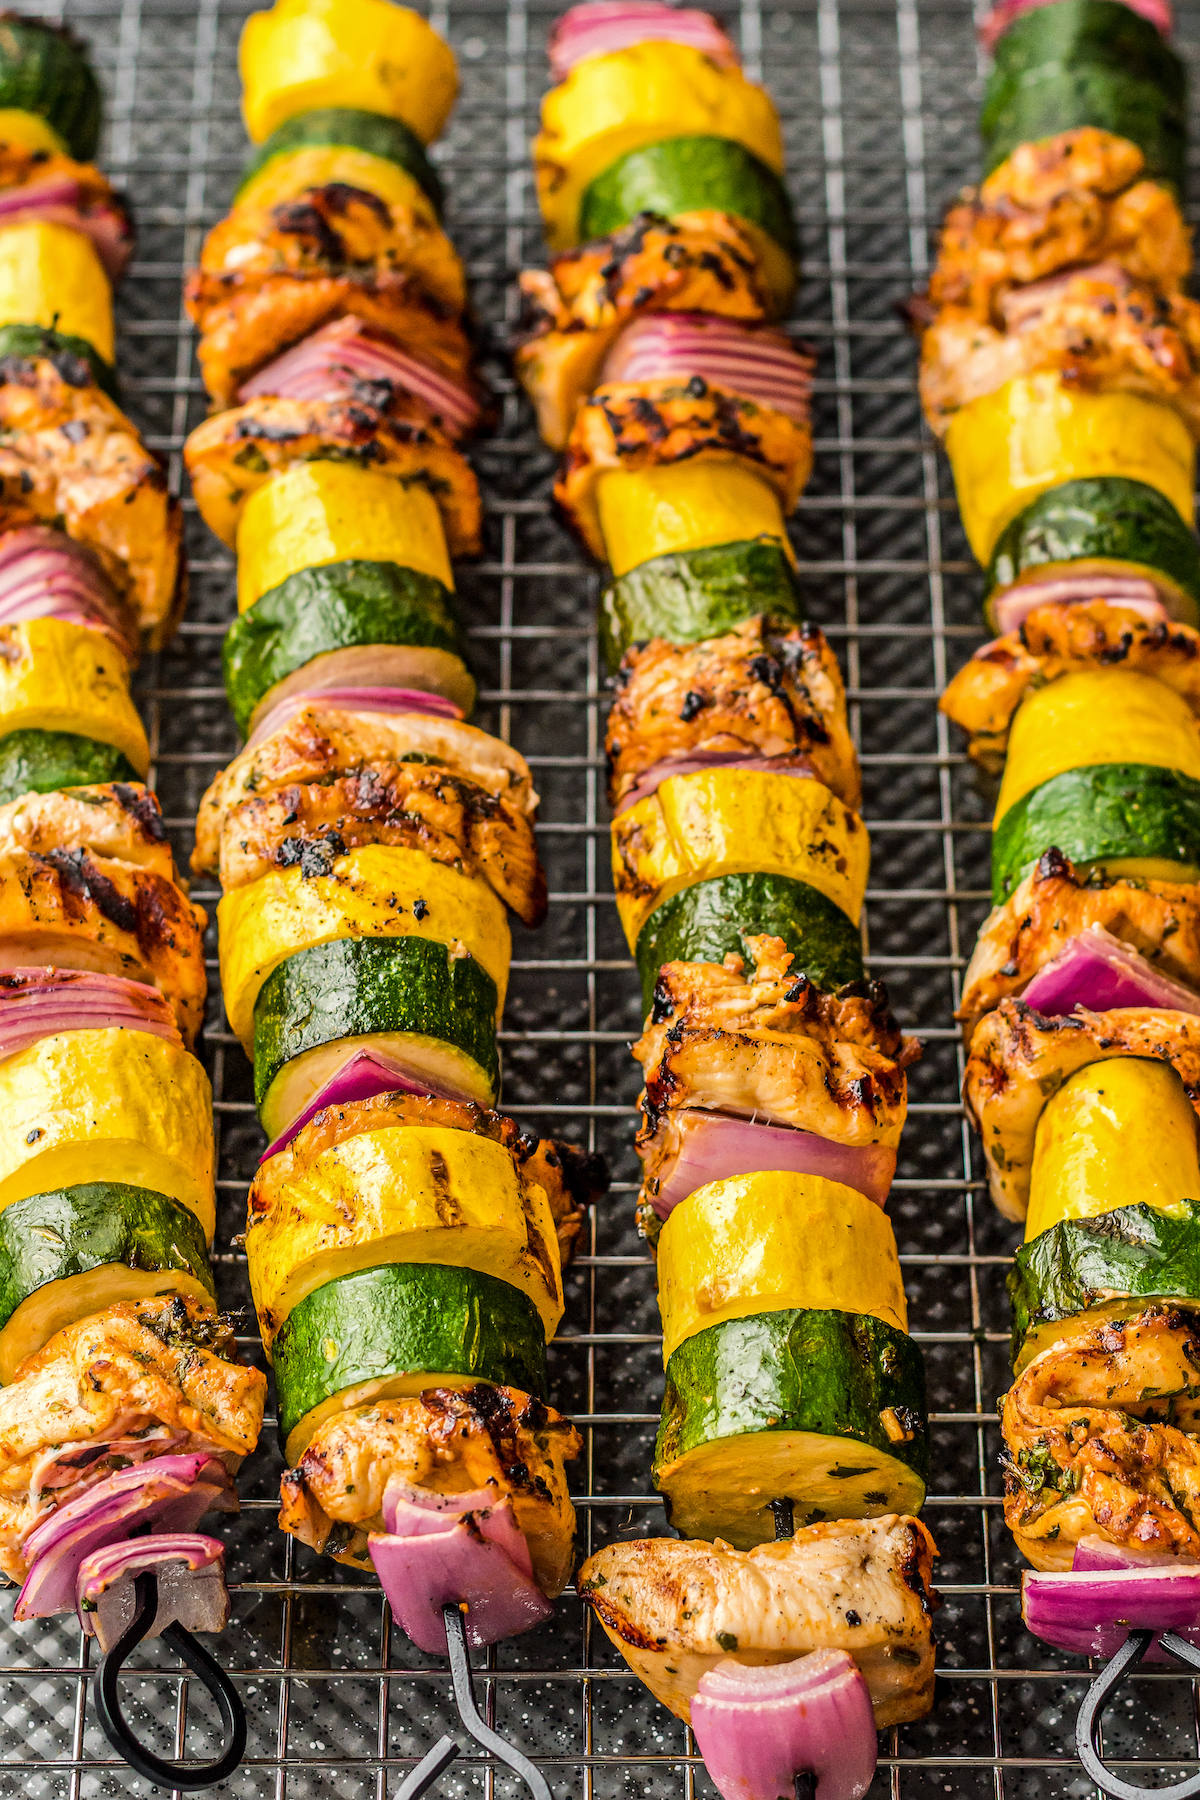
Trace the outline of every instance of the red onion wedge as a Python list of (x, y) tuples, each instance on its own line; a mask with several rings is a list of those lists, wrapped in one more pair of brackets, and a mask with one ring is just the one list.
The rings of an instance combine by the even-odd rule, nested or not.
[(96, 554), (64, 533), (43, 525), (13, 530), (0, 536), (0, 626), (46, 617), (69, 621), (107, 633), (131, 662), (136, 659), (137, 631)]
[(402, 350), (389, 339), (375, 336), (359, 318), (346, 317), (331, 321), (261, 369), (239, 389), (238, 398), (242, 403), (259, 396), (276, 396), (305, 401), (358, 400), (385, 407), (395, 388), (424, 402), (448, 434), (456, 440), (476, 426), (481, 410), (473, 394)]
[(801, 423), (808, 422), (814, 363), (812, 354), (798, 349), (779, 326), (753, 326), (706, 314), (664, 311), (643, 315), (629, 324), (608, 354), (600, 382), (703, 381), (770, 407)]
[(133, 1619), (135, 1608), (135, 1577), (148, 1570), (156, 1576), (158, 1605), (152, 1626), (144, 1637), (155, 1637), (174, 1621), (190, 1631), (221, 1631), (229, 1620), (229, 1598), (224, 1575), (224, 1547), (220, 1541), (204, 1534), (162, 1532), (110, 1545), (87, 1556), (80, 1565), (76, 1589), (77, 1611), (86, 1634), (97, 1637), (101, 1651), (107, 1653)]
[(441, 1608), (448, 1603), (464, 1605), (467, 1642), (477, 1649), (534, 1626), (552, 1615), (553, 1607), (533, 1580), (529, 1547), (515, 1520), (510, 1499), (497, 1500), (488, 1489), (458, 1494), (434, 1494), (392, 1479), (385, 1490), (383, 1512), (388, 1531), (369, 1535), (370, 1554), (396, 1620), (418, 1649), (430, 1654), (448, 1653)]
[(1155, 970), (1142, 955), (1095, 923), (1070, 940), (1060, 954), (1038, 970), (1019, 998), (1036, 1011), (1047, 1016), (1063, 1016), (1081, 1005), (1097, 1013), (1125, 1007), (1153, 1007), (1200, 1015), (1200, 994)]
[(643, 772), (629, 791), (616, 806), (613, 817), (616, 817), (657, 791), (662, 782), (672, 777), (692, 774), (717, 768), (758, 770), (796, 778), (815, 779), (815, 773), (808, 759), (798, 754), (773, 757), (741, 752), (699, 752), (666, 759)]
[(307, 1106), (265, 1150), (259, 1164), (282, 1151), (315, 1115), (326, 1108), (354, 1104), (384, 1093), (431, 1094), (441, 1098), (456, 1098), (421, 1077), (405, 1072), (396, 1062), (369, 1051), (358, 1051), (325, 1083)]
[[(978, 29), (979, 39), (985, 49), (992, 52), (1000, 38), (1018, 16), (1052, 3), (1052, 0), (1002, 0), (985, 17)], [(1172, 8), (1168, 0), (1123, 0), (1129, 9), (1152, 23), (1165, 38), (1171, 33), (1174, 23)]]
[(21, 1621), (73, 1610), (76, 1604), (78, 1574), (84, 1559), (107, 1546), (127, 1540), (135, 1528), (149, 1526), (168, 1532), (190, 1532), (208, 1510), (238, 1511), (237, 1495), (223, 1463), (206, 1452), (166, 1456), (121, 1471), (56, 1509), (31, 1532), (22, 1546), (30, 1568), (16, 1603), (13, 1616)]
[(816, 1777), (816, 1800), (861, 1800), (873, 1780), (877, 1759), (877, 1740), (870, 1695), (863, 1675), (846, 1651), (815, 1651), (790, 1662), (751, 1666), (725, 1659), (702, 1674), (690, 1707), (692, 1728), (709, 1775), (723, 1800), (780, 1800), (795, 1793), (795, 1775), (811, 1771)]
[(881, 1207), (885, 1205), (896, 1168), (897, 1152), (882, 1145), (846, 1146), (796, 1128), (764, 1124), (721, 1113), (687, 1109), (680, 1112), (673, 1123), (679, 1142), (678, 1154), (662, 1166), (657, 1192), (649, 1195), (655, 1214), (663, 1220), (694, 1191), (712, 1182), (762, 1170), (818, 1176), (850, 1187)]
[(103, 199), (85, 204), (81, 184), (66, 174), (0, 190), (0, 227), (37, 221), (65, 226), (90, 237), (112, 285), (120, 280), (132, 252), (133, 236), (128, 218), (119, 207)]
[(705, 11), (672, 7), (656, 0), (596, 0), (573, 7), (557, 20), (550, 33), (548, 51), (553, 80), (561, 83), (575, 66), (587, 57), (604, 55), (645, 42), (672, 42), (692, 47), (723, 67), (740, 68), (739, 53), (715, 18)]
[(182, 1047), (182, 1039), (169, 1002), (156, 988), (126, 978), (87, 971), (36, 967), (32, 968), (0, 968), (0, 1062), (46, 1037), (76, 1030), (124, 1029), (145, 1032)]
[[(1075, 1545), (1071, 1572), (1078, 1573), (1146, 1568), (1163, 1569), (1164, 1555), (1131, 1545), (1115, 1543), (1098, 1536), (1085, 1536)], [(1200, 1559), (1181, 1557), (1166, 1558), (1167, 1566), (1175, 1569), (1187, 1567), (1200, 1569)]]
[[(1089, 1549), (1082, 1559), (1088, 1566), (1060, 1572), (1025, 1571), (1022, 1580), (1022, 1614), (1027, 1630), (1070, 1655), (1111, 1657), (1122, 1646), (1130, 1630), (1174, 1631), (1200, 1646), (1200, 1563), (1162, 1556), (1151, 1561), (1140, 1558), (1118, 1566), (1096, 1566), (1100, 1554)], [(1155, 1642), (1148, 1653), (1147, 1661), (1165, 1660)]]
[(473, 710), (476, 689), (474, 681), (459, 658), (449, 651), (423, 646), (380, 644), (363, 644), (322, 653), (280, 680), (262, 697), (248, 725), (251, 733), (278, 703), (303, 692), (310, 701), (328, 692), (378, 686), (440, 696), (460, 708), (464, 717)]
[(462, 709), (443, 696), (411, 689), (372, 686), (352, 688), (333, 687), (313, 692), (294, 692), (279, 699), (256, 723), (246, 747), (252, 747), (282, 727), (288, 720), (307, 707), (320, 705), (337, 710), (370, 713), (418, 713), (461, 721)]
[(1082, 574), (1022, 581), (991, 596), (988, 604), (994, 628), (998, 635), (1006, 635), (1018, 629), (1034, 609), (1048, 604), (1070, 604), (1100, 600), (1108, 600), (1134, 610), (1152, 624), (1167, 622), (1171, 616), (1167, 605), (1152, 581), (1131, 575), (1113, 573), (1092, 575)]

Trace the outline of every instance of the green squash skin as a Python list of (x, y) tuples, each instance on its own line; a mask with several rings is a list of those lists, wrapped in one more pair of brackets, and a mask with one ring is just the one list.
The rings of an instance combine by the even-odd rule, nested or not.
[(1061, 1221), (1020, 1248), (1006, 1282), (1013, 1313), (1012, 1358), (1015, 1367), (1028, 1332), (1039, 1323), (1064, 1321), (1115, 1297), (1200, 1299), (1200, 1200), (1184, 1202), (1186, 1214), (1171, 1216), (1142, 1203), (1123, 1207), (1096, 1217)]
[(76, 734), (31, 728), (12, 732), (0, 738), (0, 804), (6, 804), (27, 793), (48, 793), (59, 789), (115, 782), (139, 783), (142, 778), (118, 748)]
[(793, 975), (805, 974), (818, 987), (830, 991), (864, 979), (860, 931), (830, 899), (800, 881), (775, 874), (735, 874), (699, 882), (670, 897), (650, 914), (638, 937), (636, 958), (643, 989), (644, 1012), (651, 1013), (659, 968), (668, 961), (721, 963), (727, 954), (735, 953), (753, 966), (746, 939), (760, 934), (781, 937), (794, 956)]
[(274, 970), (260, 990), (255, 1006), (254, 1072), (256, 1105), (260, 1108), (275, 1077), (286, 1063), (307, 1051), (341, 1039), (389, 1031), (409, 1031), (443, 1039), (473, 1058), (496, 1091), (500, 1080), (495, 1033), (498, 993), (492, 977), (471, 957), (452, 959), (445, 944), (415, 936), (337, 940), (295, 953)]
[(747, 148), (727, 138), (700, 135), (673, 137), (630, 151), (592, 180), (580, 199), (579, 238), (584, 243), (613, 235), (644, 213), (670, 219), (695, 210), (718, 210), (745, 219), (764, 230), (794, 261), (799, 257), (798, 240), (790, 200), (779, 176)]
[(444, 212), (444, 185), (428, 158), (421, 140), (402, 121), (359, 108), (322, 108), (299, 113), (284, 121), (251, 155), (234, 198), (235, 205), (246, 187), (274, 158), (305, 148), (347, 148), (366, 152), (396, 164), (413, 177), (432, 203), (440, 220)]
[(66, 143), (72, 157), (86, 163), (94, 158), (99, 140), (102, 114), (101, 93), (94, 74), (77, 39), (69, 31), (32, 19), (11, 16), (0, 19), (0, 108), (23, 110), (43, 117)]
[(989, 610), (992, 596), (1041, 566), (1103, 560), (1145, 568), (1148, 578), (1163, 575), (1185, 603), (1184, 623), (1200, 624), (1200, 542), (1166, 497), (1149, 485), (1122, 477), (1078, 479), (1043, 493), (1001, 533), (985, 575), (985, 610)]
[(774, 539), (760, 537), (723, 545), (659, 556), (639, 565), (611, 583), (601, 596), (599, 619), (600, 644), (609, 673), (615, 673), (624, 653), (632, 644), (659, 638), (681, 646), (724, 634), (748, 618), (765, 613), (786, 626), (803, 622), (796, 576), (783, 548)]
[(495, 1277), (464, 1268), (426, 1264), (390, 1264), (340, 1277), (305, 1296), (281, 1327), (273, 1343), (273, 1363), (279, 1403), (279, 1434), (284, 1442), (307, 1413), (339, 1392), (366, 1382), (409, 1373), (462, 1376), (522, 1390), (545, 1400), (548, 1394), (544, 1327), (529, 1297)]
[(1174, 770), (1144, 765), (1112, 763), (1072, 770), (1051, 778), (1012, 805), (995, 827), (992, 840), (993, 904), (1002, 906), (1034, 864), (1049, 848), (1056, 848), (1076, 866), (1119, 858), (1161, 858), (1189, 865), (1200, 864), (1200, 782)]
[[(908, 1335), (873, 1317), (828, 1310), (790, 1309), (719, 1323), (680, 1343), (669, 1360), (654, 1462), (654, 1471), (715, 1440), (769, 1430), (809, 1432), (868, 1445), (905, 1464), (924, 1482), (929, 1476), (929, 1442), (924, 1363), (919, 1349)], [(908, 1441), (893, 1443), (878, 1416), (886, 1408), (895, 1409), (913, 1435)]]
[(0, 1212), (0, 1326), (5, 1325), (23, 1301), (42, 1287), (111, 1263), (146, 1271), (175, 1271), (190, 1274), (217, 1300), (203, 1230), (195, 1216), (178, 1202), (157, 1192), (120, 1183), (98, 1182), (75, 1185), (15, 1201)]
[(395, 564), (348, 560), (304, 569), (266, 592), (232, 623), (223, 643), (224, 684), (240, 731), (246, 736), (255, 709), (273, 686), (320, 655), (347, 648), (374, 644), (416, 646), (447, 651), (465, 661), (464, 648), (449, 591), (434, 577)]
[(0, 327), (0, 363), (10, 358), (31, 363), (38, 359), (47, 359), (53, 362), (69, 385), (81, 387), (91, 382), (119, 407), (123, 404), (117, 371), (87, 340), (73, 335), (63, 334), (35, 324), (12, 323)]

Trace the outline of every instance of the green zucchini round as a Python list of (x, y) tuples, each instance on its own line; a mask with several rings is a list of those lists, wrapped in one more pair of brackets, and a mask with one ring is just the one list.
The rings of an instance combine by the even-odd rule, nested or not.
[(1106, 569), (1146, 576), (1158, 585), (1173, 617), (1192, 625), (1200, 624), (1200, 542), (1164, 494), (1144, 483), (1120, 477), (1078, 479), (1043, 493), (1005, 529), (998, 540), (985, 576), (985, 611), (994, 630), (991, 603), (995, 594), (1032, 575), (1047, 579), (1076, 572), (1071, 565), (1086, 563), (1089, 573)]
[(653, 1470), (655, 1485), (665, 1496), (668, 1520), (684, 1537), (723, 1538), (743, 1551), (774, 1537), (773, 1499), (791, 1500), (797, 1525), (835, 1518), (916, 1512), (923, 1502), (929, 1462), (924, 1363), (912, 1338), (875, 1318), (833, 1311), (784, 1310), (721, 1323), (699, 1333), (678, 1347), (670, 1358)]
[(79, 387), (94, 384), (119, 406), (123, 404), (117, 370), (83, 338), (58, 332), (35, 324), (14, 323), (0, 326), (0, 364), (12, 360), (30, 364), (37, 359), (49, 359), (69, 385)]
[(1114, 859), (1155, 858), (1181, 865), (1180, 880), (1196, 880), (1197, 876), (1183, 871), (1200, 868), (1200, 781), (1174, 770), (1147, 765), (1111, 763), (1070, 770), (1049, 779), (1016, 802), (996, 825), (992, 839), (993, 903), (1001, 906), (1047, 849), (1056, 848), (1078, 867)]
[(633, 644), (657, 637), (681, 645), (726, 633), (748, 618), (764, 613), (789, 624), (800, 624), (802, 615), (796, 576), (784, 549), (772, 538), (758, 538), (660, 556), (642, 563), (614, 581), (602, 594), (599, 618), (601, 648), (610, 673), (615, 672), (625, 651)]
[(416, 1393), (427, 1387), (484, 1381), (547, 1397), (545, 1331), (536, 1308), (526, 1295), (498, 1278), (465, 1268), (405, 1263), (385, 1265), (343, 1276), (315, 1289), (293, 1309), (274, 1339), (272, 1357), (278, 1397), (279, 1429), (289, 1464), (297, 1460), (290, 1441), (300, 1426), (305, 1445), (328, 1412), (378, 1399)]
[(1013, 1312), (1012, 1359), (1017, 1373), (1046, 1346), (1091, 1328), (1103, 1318), (1126, 1316), (1156, 1299), (1183, 1298), (1200, 1301), (1200, 1200), (1188, 1200), (1181, 1214), (1168, 1214), (1144, 1204), (1129, 1205), (1095, 1217), (1063, 1220), (1021, 1247), (1006, 1281)]
[(644, 1011), (650, 1012), (659, 969), (669, 961), (721, 963), (727, 954), (736, 953), (752, 964), (746, 938), (762, 934), (781, 937), (794, 956), (793, 974), (805, 973), (820, 988), (832, 990), (864, 978), (860, 931), (831, 900), (803, 882), (775, 874), (735, 874), (698, 882), (670, 897), (651, 913), (637, 939), (636, 959), (643, 989)]
[(176, 1201), (152, 1190), (109, 1182), (95, 1182), (28, 1196), (0, 1210), (0, 1383), (10, 1384), (20, 1363), (41, 1348), (57, 1330), (119, 1301), (175, 1292), (217, 1304), (203, 1230), (193, 1213)]
[(255, 177), (275, 158), (301, 149), (332, 147), (354, 149), (388, 160), (405, 170), (420, 185), (441, 218), (444, 205), (444, 186), (428, 158), (422, 141), (400, 120), (362, 109), (331, 107), (302, 112), (286, 120), (254, 151), (244, 170), (234, 202)]
[(141, 778), (120, 749), (77, 734), (30, 728), (15, 731), (0, 737), (0, 804), (6, 804), (26, 793), (46, 793), (62, 788), (117, 782), (139, 782)]
[[(401, 645), (442, 650), (464, 661), (464, 648), (449, 591), (435, 577), (394, 564), (349, 560), (303, 569), (263, 595), (233, 622), (224, 640), (223, 662), (226, 691), (239, 728), (246, 735), (256, 708), (273, 686), (318, 656), (342, 649), (367, 645)], [(464, 684), (471, 684), (464, 665)]]
[(344, 939), (305, 949), (286, 959), (265, 981), (255, 1003), (254, 1071), (256, 1104), (269, 1130), (271, 1088), (287, 1065), (302, 1055), (339, 1040), (405, 1032), (446, 1043), (467, 1058), (494, 1099), (500, 1082), (495, 1030), (499, 994), (493, 980), (473, 957), (451, 958), (446, 944), (415, 936)]
[(579, 230), (583, 242), (613, 235), (642, 214), (653, 214), (670, 219), (696, 210), (714, 210), (732, 214), (758, 226), (796, 262), (799, 251), (795, 222), (788, 194), (779, 176), (748, 149), (731, 139), (713, 136), (671, 137), (630, 151), (594, 178), (582, 195)]
[(101, 91), (79, 40), (66, 28), (39, 20), (7, 14), (0, 18), (0, 108), (22, 110), (42, 116), (64, 141), (74, 159), (85, 162), (92, 160), (98, 146), (102, 113)]

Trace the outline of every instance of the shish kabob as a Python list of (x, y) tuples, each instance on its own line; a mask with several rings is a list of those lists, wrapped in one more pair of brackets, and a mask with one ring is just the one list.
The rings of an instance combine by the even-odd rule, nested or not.
[(921, 376), (929, 421), (946, 434), (967, 534), (988, 569), (989, 619), (1005, 634), (982, 649), (951, 683), (942, 706), (968, 732), (972, 757), (1001, 778), (992, 831), (993, 908), (967, 972), (959, 1015), (969, 1047), (964, 1097), (983, 1138), (991, 1193), (1002, 1213), (1026, 1226), (1010, 1284), (1015, 1384), (1002, 1401), (1007, 1523), (1036, 1573), (1023, 1578), (1027, 1625), (1065, 1650), (1111, 1655), (1132, 1627), (1194, 1626), (1200, 1618), (1200, 1576), (1177, 1567), (1200, 1556), (1200, 1428), (1197, 1421), (1200, 1273), (1195, 1053), (1200, 1031), (1200, 635), (1195, 628), (1199, 562), (1191, 524), (1198, 310), (1182, 293), (1192, 249), (1177, 203), (1183, 168), (1182, 68), (1165, 42), (1169, 13), (1102, 0), (1058, 0), (1031, 11), (999, 8), (984, 25), (997, 57), (983, 116), (988, 178), (950, 213), (931, 290)]
[(441, 190), (424, 148), (441, 129), (457, 90), (453, 53), (419, 15), (381, 0), (283, 0), (248, 21), (241, 44), (245, 123), (258, 146), (231, 212), (210, 234), (188, 296), (201, 330), (200, 361), (216, 410), (184, 452), (200, 513), (237, 555), (239, 613), (224, 646), (229, 699), (247, 742), (201, 802), (194, 868), (221, 874), (220, 953), (226, 1016), (254, 1064), (255, 1100), (269, 1143), (251, 1190), (245, 1250), (264, 1346), (273, 1365), (285, 1458), (280, 1525), (314, 1550), (379, 1574), (398, 1622), (423, 1651), (446, 1652), (443, 1603), (465, 1603), (467, 1641), (480, 1646), (546, 1618), (573, 1568), (574, 1518), (563, 1465), (579, 1450), (576, 1430), (547, 1404), (546, 1346), (563, 1314), (562, 1264), (604, 1179), (598, 1163), (569, 1144), (539, 1139), (499, 1112), (498, 1029), (512, 954), (508, 910), (535, 927), (547, 909), (534, 835), (537, 797), (523, 757), (463, 719), (475, 700), (454, 613), (452, 559), (478, 550), (480, 503), (475, 478), (455, 445), (477, 416), (461, 263), (439, 223)]
[(567, 451), (555, 495), (571, 525), (614, 576), (602, 602), (602, 633), (617, 692), (606, 735), (618, 912), (643, 981), (640, 1228), (656, 1250), (667, 1384), (653, 1476), (683, 1540), (610, 1544), (582, 1567), (578, 1590), (630, 1665), (670, 1710), (691, 1723), (720, 1792), (773, 1800), (807, 1769), (844, 1794), (864, 1792), (875, 1764), (875, 1727), (921, 1716), (932, 1702), (931, 1539), (918, 1520), (928, 1459), (923, 1364), (909, 1337), (893, 1229), (885, 1214), (916, 1045), (900, 1035), (879, 985), (864, 981), (859, 922), (870, 856), (839, 668), (820, 631), (802, 623), (786, 522), (811, 467), (810, 360), (778, 325), (796, 283), (795, 246), (777, 115), (714, 18), (641, 0), (602, 1), (567, 12), (551, 33), (552, 73), (534, 156), (552, 266), (521, 278), (531, 316), (516, 362), (548, 442)]
[(161, 467), (121, 409), (115, 368), (112, 291), (133, 245), (127, 213), (91, 160), (100, 126), (99, 90), (79, 43), (59, 29), (4, 13), (0, 34), (0, 1138), (0, 1569), (21, 1587), (14, 1613), (19, 1621), (73, 1611), (106, 1652), (137, 1612), (135, 1579), (153, 1571), (159, 1600), (141, 1635), (172, 1625), (218, 1630), (228, 1613), (220, 1541), (194, 1528), (208, 1510), (237, 1510), (232, 1476), (258, 1439), (267, 1384), (239, 1361), (228, 1322), (219, 1314), (208, 1254), (214, 1227), (214, 1156), (210, 1085), (193, 1051), (204, 1013), (203, 911), (188, 901), (147, 776), (151, 752), (128, 685), (140, 649), (168, 641), (185, 602), (179, 509)]

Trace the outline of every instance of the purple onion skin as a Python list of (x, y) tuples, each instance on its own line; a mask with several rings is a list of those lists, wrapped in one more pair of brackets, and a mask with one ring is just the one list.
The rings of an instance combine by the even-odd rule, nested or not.
[(877, 1759), (877, 1740), (870, 1697), (865, 1680), (851, 1657), (842, 1651), (818, 1651), (790, 1662), (755, 1667), (725, 1660), (703, 1674), (690, 1706), (692, 1727), (707, 1770), (723, 1800), (787, 1800), (795, 1793), (795, 1775), (808, 1771), (816, 1775), (816, 1800), (861, 1800), (874, 1777)]

